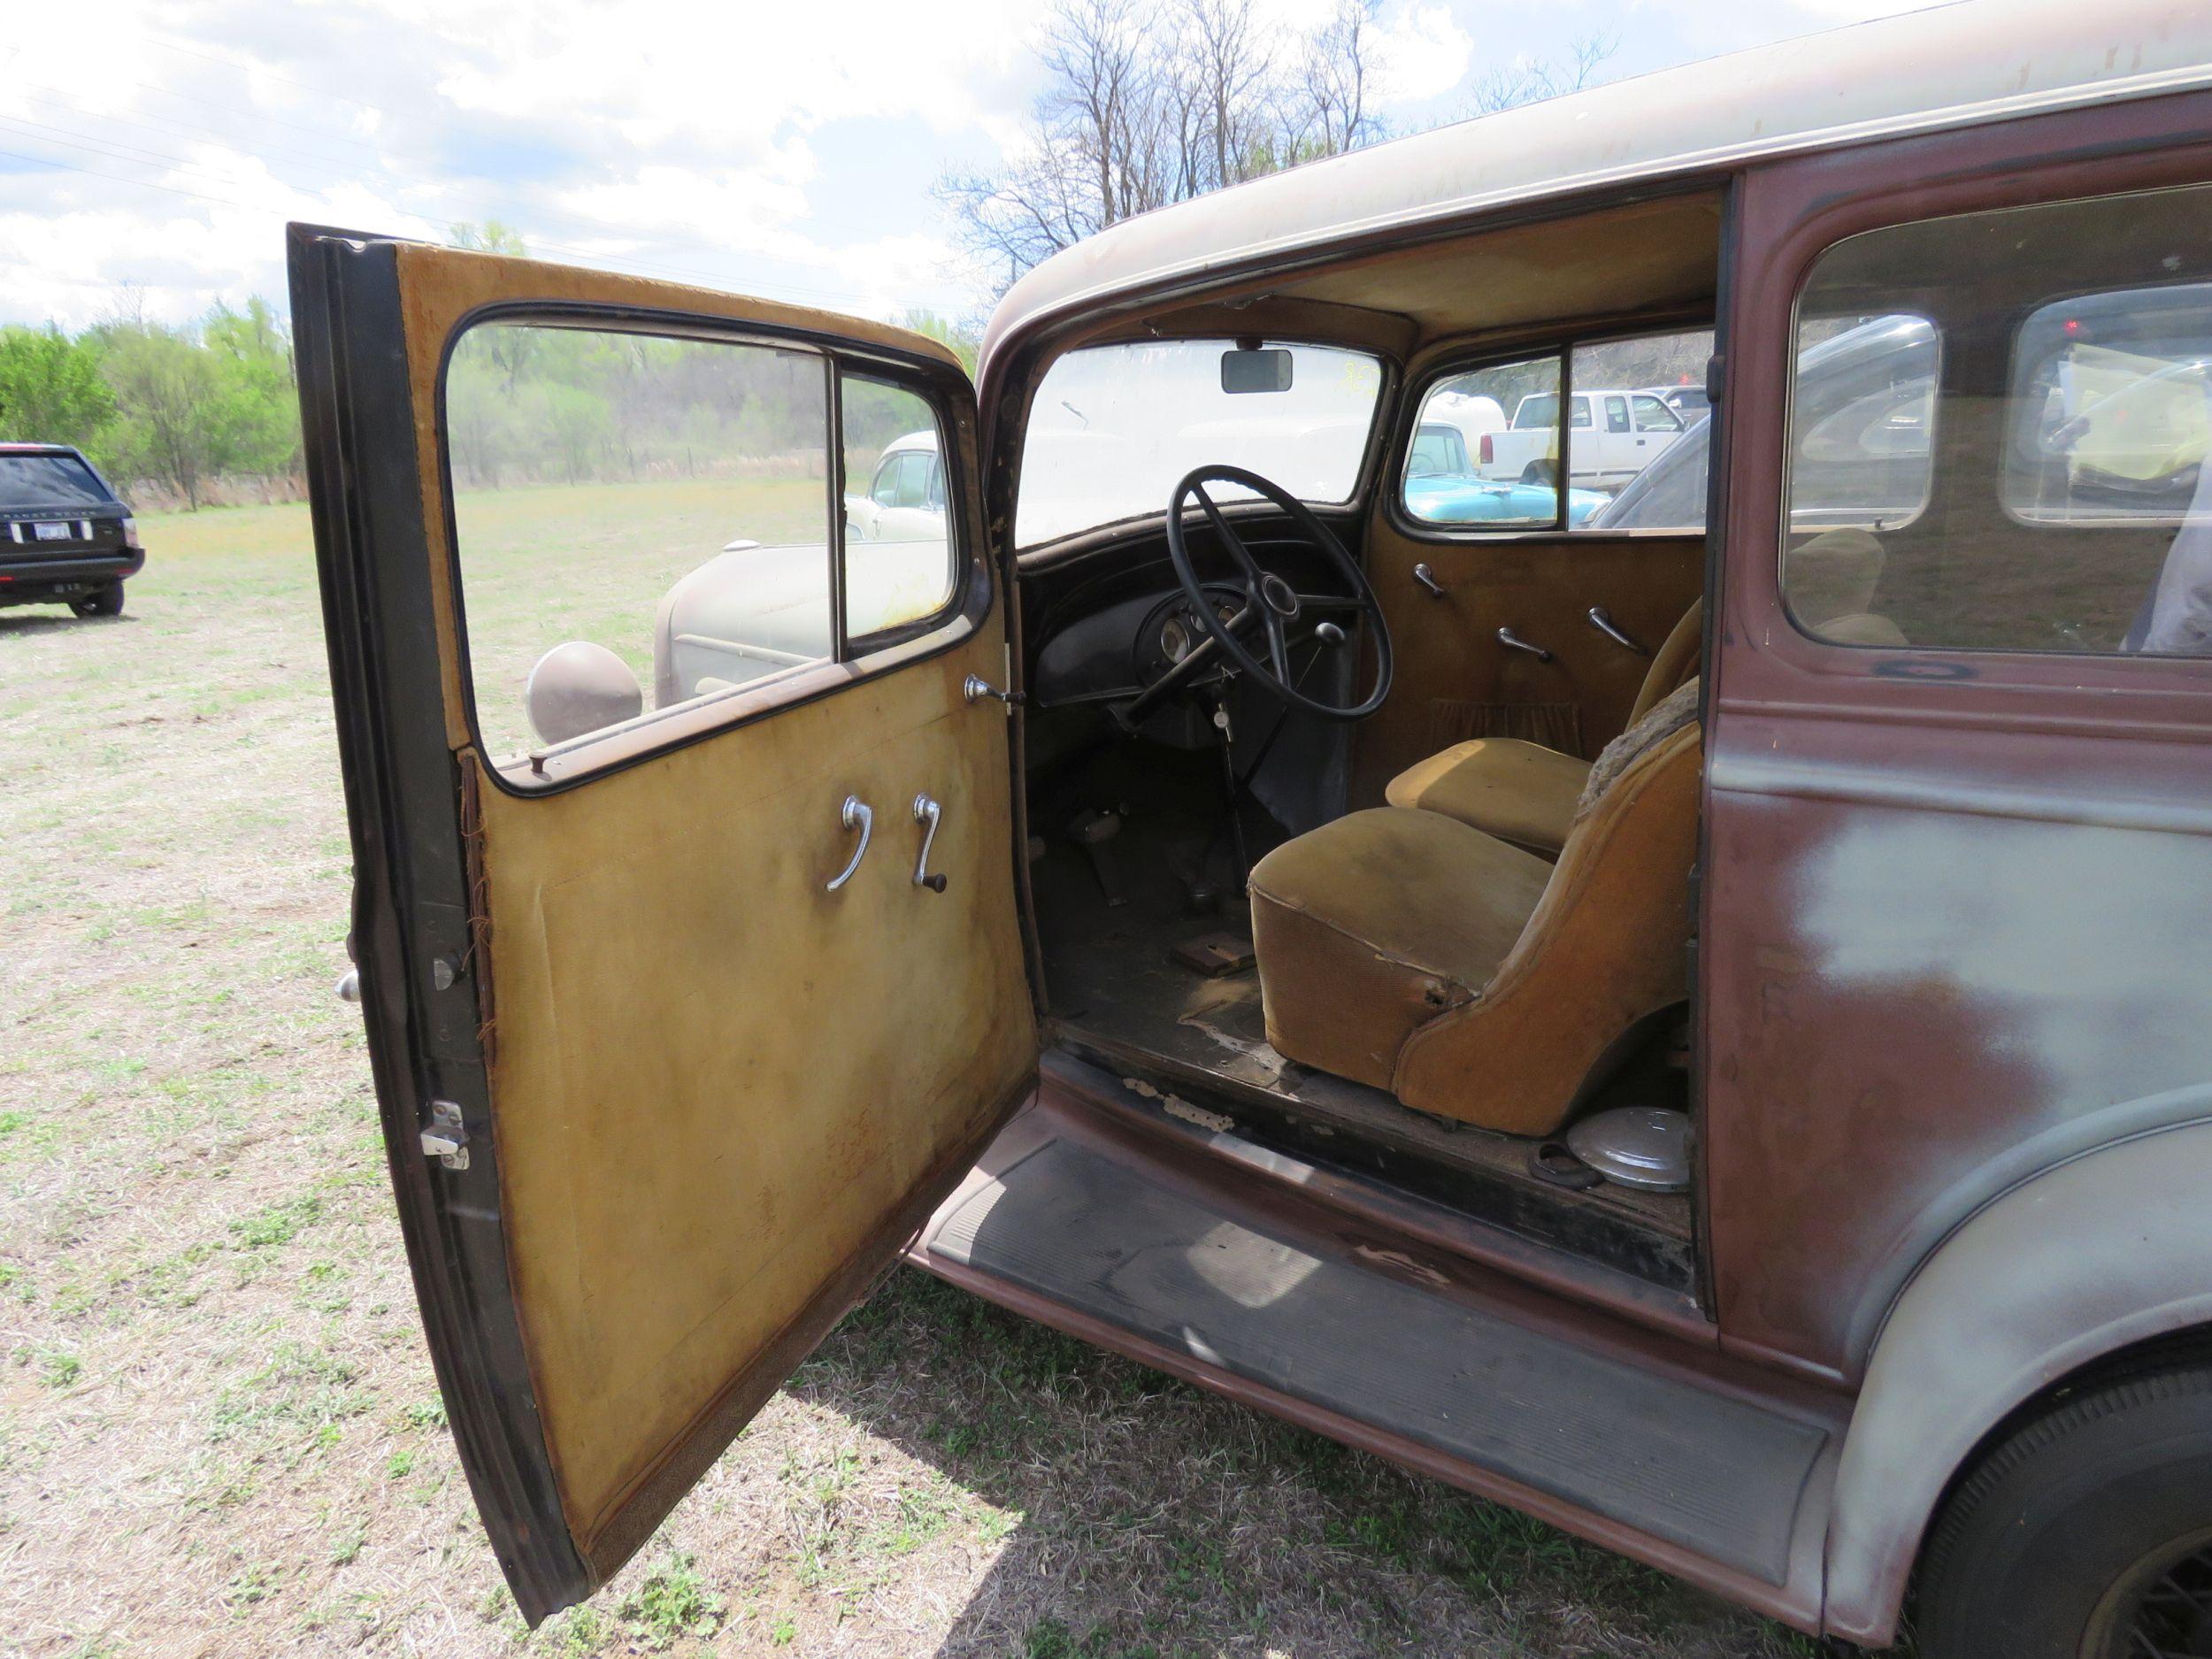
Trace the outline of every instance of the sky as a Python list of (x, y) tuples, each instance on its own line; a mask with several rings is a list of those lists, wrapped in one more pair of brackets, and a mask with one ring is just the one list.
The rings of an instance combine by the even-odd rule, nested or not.
[[(917, 307), (968, 318), (988, 298), (987, 278), (964, 265), (929, 187), (949, 169), (989, 169), (1016, 143), (1041, 81), (1034, 49), (1047, 0), (81, 0), (64, 5), (17, 0), (0, 53), (0, 322), (55, 320), (74, 329), (127, 309), (178, 323), (258, 293), (283, 308), (282, 227), (289, 219), (443, 241), (453, 223), (497, 219), (519, 230), (536, 255), (879, 317)], [(1599, 33), (1618, 42), (1602, 73), (1613, 80), (1915, 7), (1913, 0), (1385, 0), (1381, 117), (1395, 130), (1419, 128), (1461, 112), (1472, 78), (1502, 63), (1564, 57), (1576, 37)], [(1318, 20), (1329, 0), (1259, 0), (1284, 40)]]

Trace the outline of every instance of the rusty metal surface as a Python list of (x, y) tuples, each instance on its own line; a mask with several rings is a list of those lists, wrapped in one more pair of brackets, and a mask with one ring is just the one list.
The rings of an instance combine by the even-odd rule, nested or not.
[(2024, 1143), (2212, 1076), (2212, 664), (2137, 657), (1870, 651), (1819, 644), (1793, 628), (1777, 594), (1782, 434), (1770, 411), (1786, 406), (1791, 298), (1812, 258), (1845, 234), (1939, 214), (2212, 177), (2212, 150), (2176, 142), (2208, 131), (2212, 99), (2193, 96), (1781, 165), (1747, 180), (1727, 405), (1737, 411), (1727, 476), (1725, 577), (1711, 722), (1701, 936), (1709, 1249), (1723, 1344), (1816, 1373), (1852, 1379), (1901, 1273), (1900, 1241), (1932, 1245), (2007, 1178)]

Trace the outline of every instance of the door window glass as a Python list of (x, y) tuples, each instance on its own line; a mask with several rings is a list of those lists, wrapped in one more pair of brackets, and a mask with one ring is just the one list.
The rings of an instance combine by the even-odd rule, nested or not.
[(952, 533), (941, 484), (942, 427), (932, 403), (911, 388), (891, 381), (847, 373), (841, 381), (845, 477), (877, 480), (867, 496), (845, 498), (845, 574), (847, 634), (854, 641), (912, 624), (940, 611), (951, 597), (956, 569)]
[(1836, 245), (1818, 260), (1801, 296), (1789, 455), (1789, 533), (1783, 569), (1784, 596), (1799, 627), (1842, 644), (2086, 653), (2212, 655), (2212, 188), (2199, 187), (1973, 214), (1871, 232)]
[[(1037, 390), (1024, 439), (1017, 515), (1017, 545), (1025, 549), (1102, 525), (1164, 511), (1176, 484), (1198, 465), (1218, 462), (1256, 472), (1302, 501), (1325, 504), (1348, 502), (1358, 478), (1382, 384), (1380, 360), (1369, 354), (1316, 346), (1288, 346), (1288, 383), (1231, 392), (1223, 357), (1236, 343), (1221, 338), (1104, 345), (1071, 351), (1053, 363)], [(1223, 484), (1209, 488), (1217, 502), (1242, 498), (1246, 493)]]
[(1663, 391), (1702, 388), (1715, 342), (1711, 328), (1699, 328), (1583, 343), (1574, 349), (1571, 378), (1603, 404), (1602, 429), (1571, 436), (1571, 526), (1593, 531), (1702, 531), (1706, 516), (1707, 450), (1703, 411), (1679, 419), (1663, 399)]
[(787, 672), (830, 656), (826, 375), (820, 356), (766, 347), (534, 324), (488, 322), (468, 329), (455, 344), (445, 378), (445, 420), (469, 671), (478, 727), (489, 757), (501, 764), (726, 687)]
[(1557, 524), (1558, 499), (1552, 481), (1557, 458), (1561, 357), (1555, 352), (1446, 375), (1431, 384), (1421, 403), (1400, 490), (1402, 504), (1410, 517), (1430, 524), (1503, 529), (1553, 528)]

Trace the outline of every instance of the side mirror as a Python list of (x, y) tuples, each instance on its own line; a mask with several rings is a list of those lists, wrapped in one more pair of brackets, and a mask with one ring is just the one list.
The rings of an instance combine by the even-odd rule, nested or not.
[(546, 744), (557, 744), (634, 718), (643, 711), (643, 694), (638, 677), (613, 651), (595, 643), (569, 641), (549, 650), (535, 664), (525, 686), (524, 701), (529, 723)]

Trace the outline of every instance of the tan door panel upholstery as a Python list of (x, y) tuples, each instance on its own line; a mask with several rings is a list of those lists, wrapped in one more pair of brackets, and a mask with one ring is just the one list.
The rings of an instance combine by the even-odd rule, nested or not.
[[(590, 1540), (663, 1452), (712, 1412), (724, 1383), (799, 1312), (886, 1212), (982, 1132), (1034, 1058), (1034, 1038), (1005, 847), (1009, 781), (997, 756), (975, 764), (996, 711), (966, 703), (958, 689), (965, 674), (1003, 671), (996, 645), (979, 636), (969, 648), (774, 716), (745, 731), (741, 766), (728, 736), (686, 748), (549, 799), (518, 799), (486, 787), (482, 801), (496, 1023), (492, 1095), (506, 1191), (510, 1257), (547, 1435), (575, 1536)], [(823, 890), (853, 849), (836, 816), (849, 791), (874, 805), (874, 844), (845, 888)], [(949, 879), (942, 895), (912, 883), (920, 832), (905, 808), (925, 788), (942, 803), (930, 864)]]
[[(476, 954), (489, 982), (484, 1031), (505, 1252), (539, 1417), (572, 1539), (602, 1576), (633, 1548), (858, 1291), (850, 1264), (888, 1256), (959, 1175), (1036, 1068), (1034, 1018), (1018, 923), (1007, 715), (961, 695), (966, 676), (1004, 679), (1003, 593), (979, 621), (949, 623), (946, 649), (893, 665), (822, 664), (811, 696), (549, 795), (517, 795), (475, 772)], [(461, 768), (481, 768), (465, 718), (457, 604), (449, 587), (435, 386), (449, 336), (478, 306), (514, 300), (625, 305), (646, 314), (729, 318), (909, 349), (909, 336), (861, 322), (630, 278), (437, 250), (403, 248), (407, 333), (450, 741)], [(872, 844), (849, 883), (826, 892), (856, 846), (838, 814), (849, 793), (873, 807)], [(913, 882), (922, 833), (910, 804), (925, 790), (942, 806), (928, 864), (948, 879), (941, 894)], [(962, 466), (973, 466), (972, 426), (951, 430)]]
[[(1538, 744), (1509, 739), (1478, 739), (1442, 750), (1402, 772), (1386, 787), (1389, 804), (1441, 813), (1548, 858), (1555, 857), (1564, 845), (1591, 770), (1590, 763)], [(1704, 611), (1701, 599), (1685, 612), (1651, 661), (1633, 707), (1632, 725), (1697, 672)]]
[(1661, 703), (1600, 757), (1555, 866), (1440, 814), (1394, 807), (1354, 813), (1288, 842), (1263, 859), (1251, 876), (1254, 931), (1269, 1041), (1286, 1057), (1389, 1089), (1407, 1106), (1509, 1133), (1537, 1136), (1559, 1128), (1601, 1056), (1633, 1024), (1686, 996), (1687, 887), (1695, 854), (1701, 747), (1694, 680)]
[[(1352, 804), (1380, 804), (1390, 780), (1421, 760), (1461, 741), (1481, 738), (1522, 739), (1587, 760), (1628, 725), (1651, 661), (1608, 639), (1588, 621), (1588, 609), (1601, 605), (1617, 625), (1649, 648), (1662, 641), (1703, 590), (1705, 548), (1701, 537), (1643, 534), (1632, 537), (1578, 531), (1562, 535), (1450, 539), (1403, 531), (1379, 504), (1371, 518), (1364, 557), (1393, 638), (1396, 680), (1386, 706), (1356, 729)], [(1548, 663), (1502, 645), (1495, 636), (1502, 625), (1554, 654)], [(1446, 595), (1433, 597), (1411, 575), (1415, 564), (1428, 564)]]

